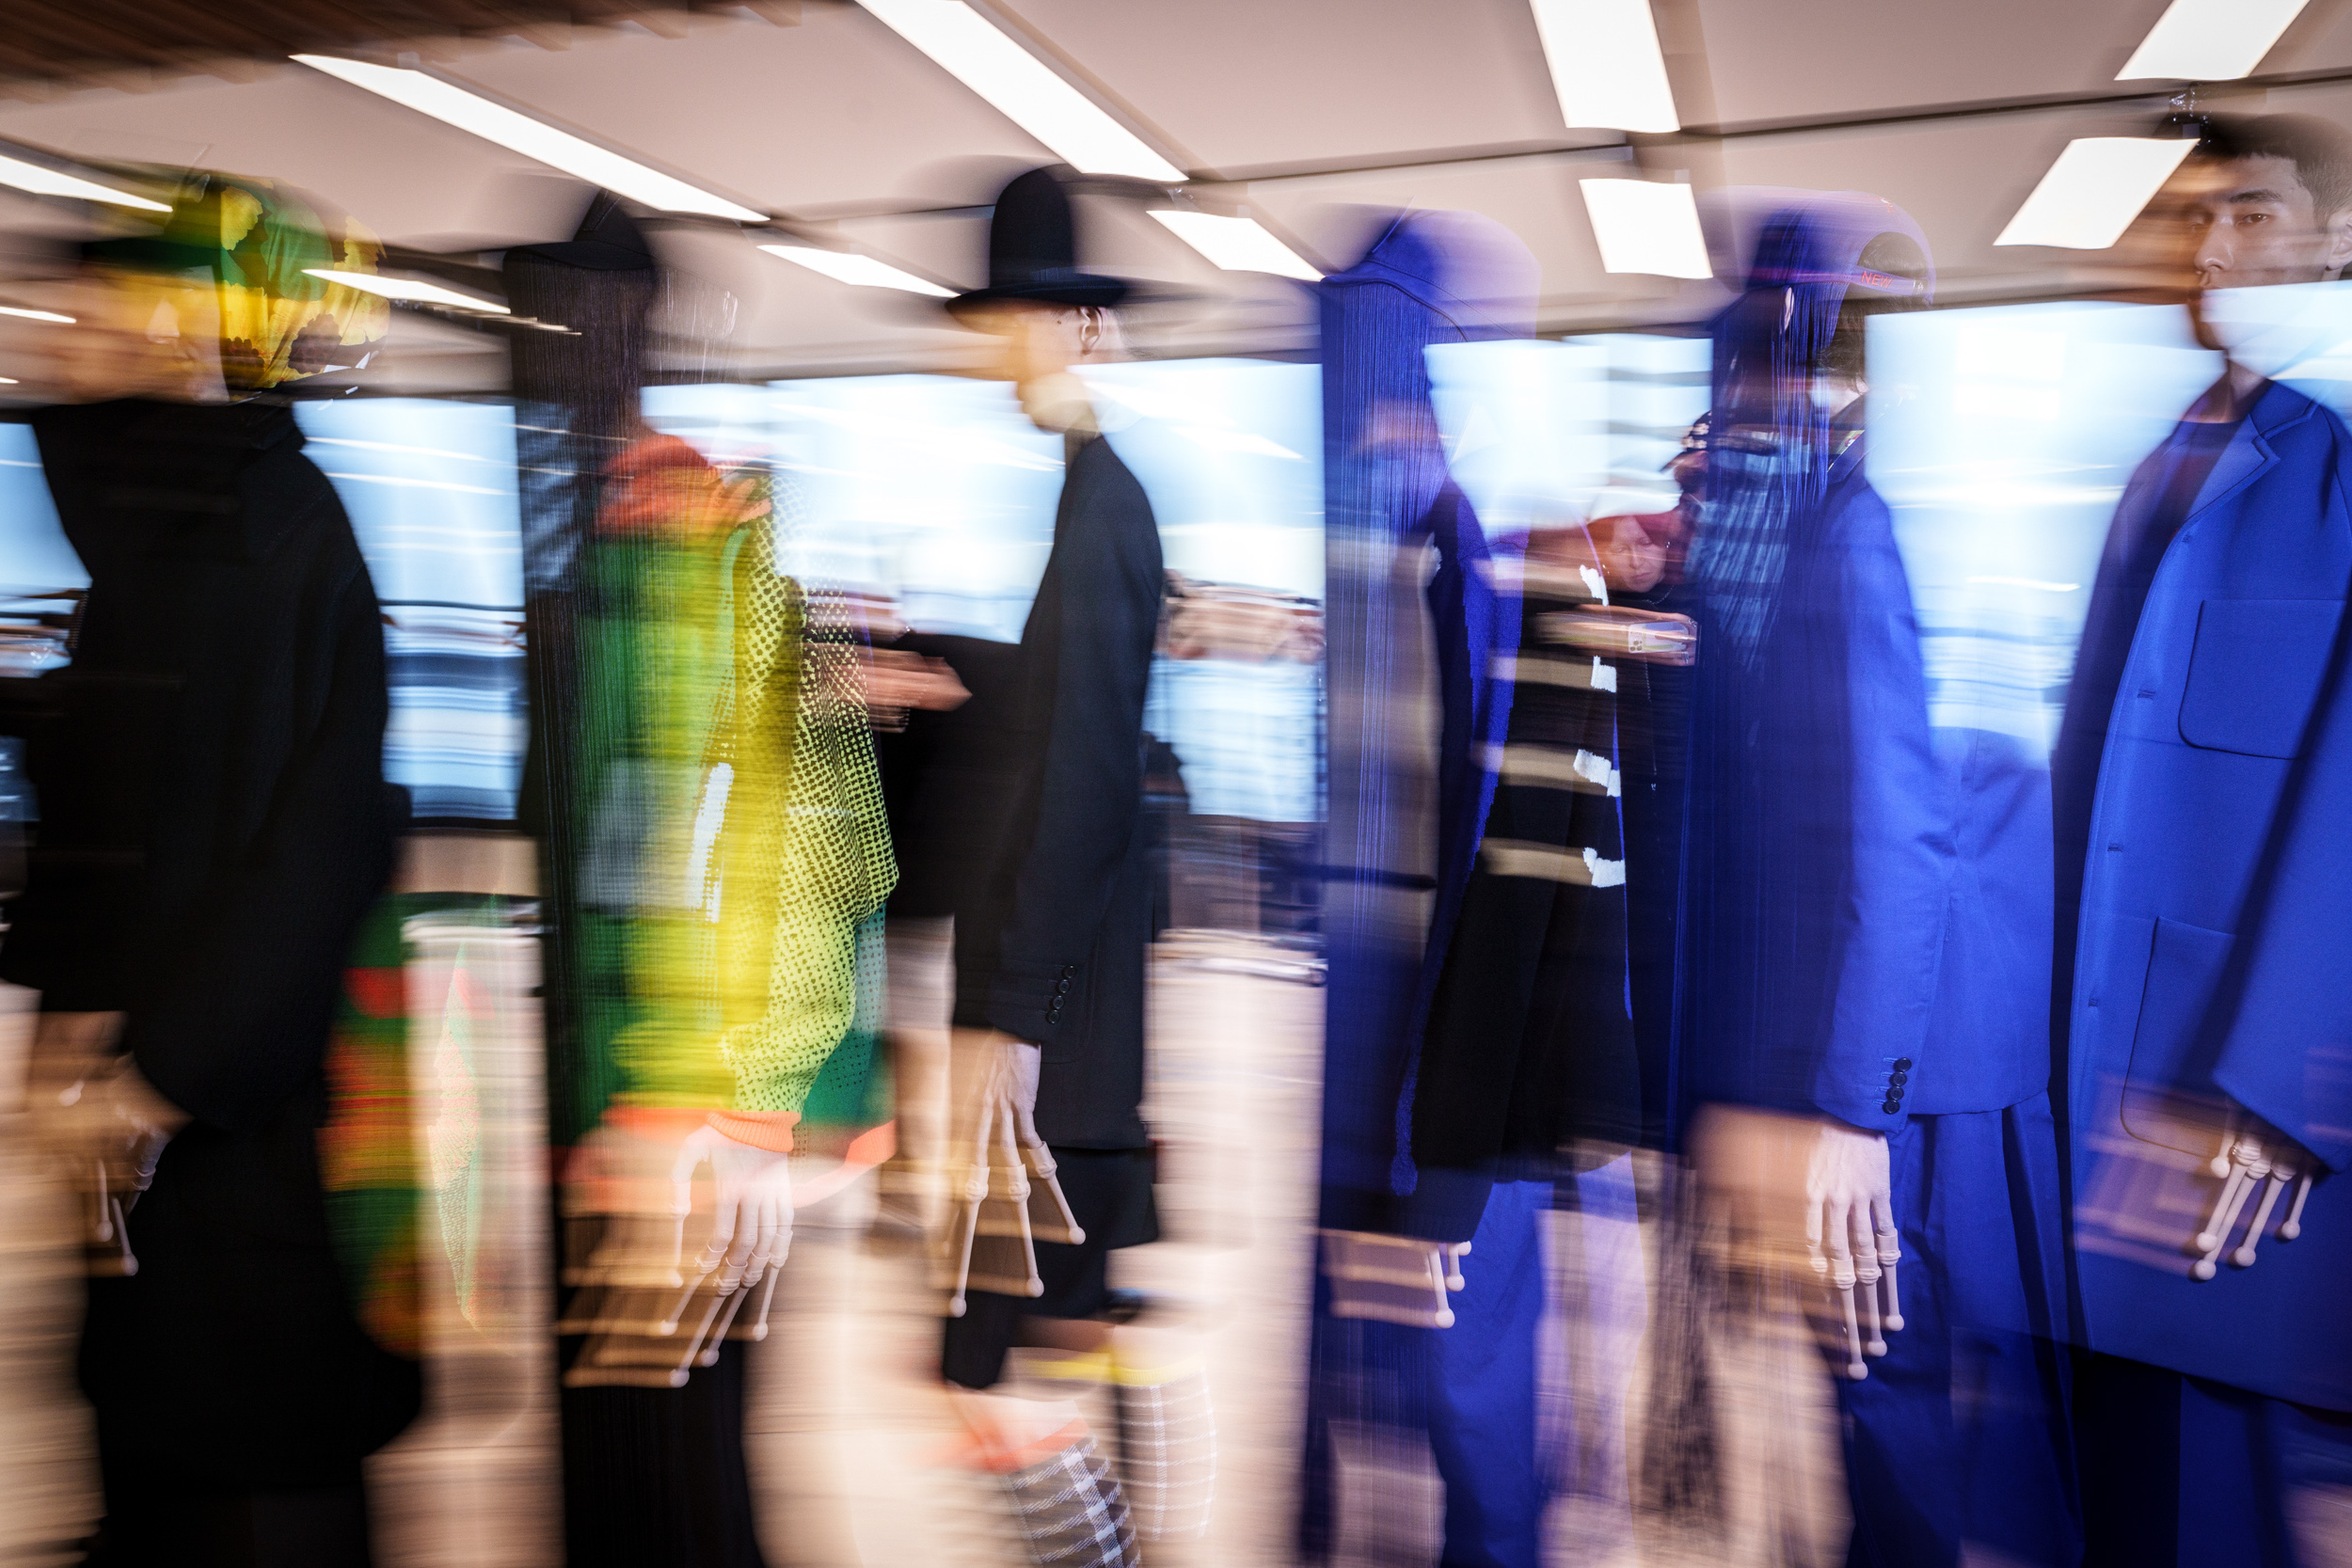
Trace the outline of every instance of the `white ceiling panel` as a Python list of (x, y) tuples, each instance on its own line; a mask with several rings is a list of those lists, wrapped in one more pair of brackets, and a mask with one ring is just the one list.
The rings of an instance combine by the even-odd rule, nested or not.
[(1211, 170), (1238, 171), (1285, 166), (1391, 162), (1437, 150), (1559, 144), (1571, 138), (1563, 122), (1526, 0), (1010, 0), (1009, 8)]

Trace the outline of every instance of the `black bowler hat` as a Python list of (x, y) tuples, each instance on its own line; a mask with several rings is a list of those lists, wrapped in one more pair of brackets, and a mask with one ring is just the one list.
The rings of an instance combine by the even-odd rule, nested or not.
[(1026, 301), (1072, 307), (1108, 307), (1118, 304), (1130, 291), (1121, 279), (1082, 272), (1077, 266), (1074, 215), (1063, 181), (1071, 171), (1063, 165), (1032, 169), (1012, 180), (1001, 192), (994, 206), (990, 228), (988, 285), (946, 301), (946, 309), (958, 315), (972, 308), (1004, 301)]

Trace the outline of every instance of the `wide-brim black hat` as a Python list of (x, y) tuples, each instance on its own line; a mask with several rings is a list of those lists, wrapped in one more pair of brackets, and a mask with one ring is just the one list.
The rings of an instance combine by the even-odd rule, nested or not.
[(508, 255), (526, 255), (594, 271), (649, 271), (657, 265), (650, 243), (640, 226), (612, 193), (598, 190), (571, 240), (513, 248)]
[(949, 314), (959, 316), (975, 308), (1003, 302), (1027, 302), (1072, 307), (1107, 308), (1118, 304), (1130, 293), (1130, 284), (1119, 278), (1082, 271), (1078, 265), (1075, 217), (1064, 182), (1071, 172), (1065, 166), (1051, 166), (1027, 171), (1009, 182), (997, 198), (989, 227), (989, 284), (945, 302)]

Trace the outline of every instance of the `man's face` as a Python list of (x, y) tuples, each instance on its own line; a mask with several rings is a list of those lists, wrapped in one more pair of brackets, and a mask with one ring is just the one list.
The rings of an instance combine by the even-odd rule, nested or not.
[(71, 311), (77, 325), (51, 340), (54, 360), (50, 370), (57, 393), (70, 401), (86, 402), (135, 396), (200, 402), (222, 395), (217, 346), (219, 326), (216, 296), (212, 290), (175, 279), (89, 267), (76, 280)]
[(2224, 289), (2319, 281), (2352, 261), (2352, 211), (2323, 215), (2288, 158), (2265, 156), (2231, 160), (2191, 158), (2169, 187), (2167, 208), (2179, 228), (2184, 258), (2201, 289)]
[(1084, 403), (1084, 388), (1071, 372), (1072, 366), (1084, 362), (1093, 352), (1100, 328), (1093, 311), (1025, 302), (1006, 302), (970, 313), (966, 324), (997, 338), (1003, 351), (995, 374), (1013, 383), (1025, 413), (1043, 429), (1064, 428), (1070, 405)]

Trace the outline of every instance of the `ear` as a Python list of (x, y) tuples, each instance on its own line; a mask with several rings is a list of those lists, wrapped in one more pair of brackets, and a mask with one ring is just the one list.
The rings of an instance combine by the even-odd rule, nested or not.
[(1079, 340), (1082, 356), (1091, 356), (1099, 346), (1103, 334), (1103, 313), (1098, 308), (1083, 307), (1079, 312)]
[(2324, 266), (2328, 277), (2335, 277), (2352, 262), (2352, 206), (2325, 218), (2322, 225), (2327, 240)]

